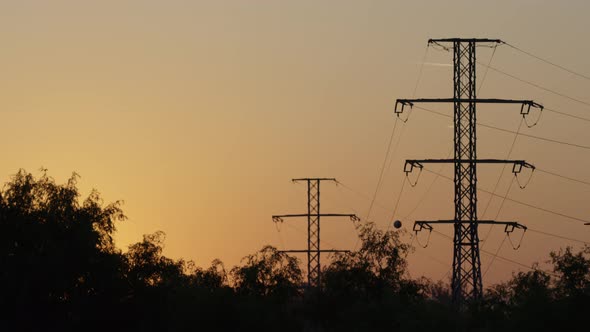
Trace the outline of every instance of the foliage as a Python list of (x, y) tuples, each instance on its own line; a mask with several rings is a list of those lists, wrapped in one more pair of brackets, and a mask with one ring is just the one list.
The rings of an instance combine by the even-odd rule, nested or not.
[(554, 272), (559, 276), (556, 280), (556, 286), (557, 292), (560, 297), (570, 297), (586, 296), (590, 295), (590, 246), (586, 245), (579, 253), (573, 253), (571, 247), (566, 247), (565, 250), (550, 253), (551, 261), (554, 267)]
[(258, 296), (268, 296), (279, 295), (282, 297), (295, 294), (302, 281), (302, 273), (296, 258), (291, 257), (271, 246), (264, 246), (260, 251), (253, 255), (249, 255), (243, 259), (245, 265), (233, 268), (231, 274), (234, 281), (234, 286), (239, 293)]
[(377, 229), (374, 223), (356, 225), (361, 243), (359, 250), (337, 254), (323, 272), (321, 300), (319, 309), (322, 314), (317, 323), (326, 328), (340, 330), (374, 330), (383, 328), (392, 329), (400, 329), (403, 325), (411, 320), (413, 315), (408, 309), (425, 300), (426, 280), (412, 280), (405, 277), (407, 264), (405, 258), (411, 249), (408, 245), (401, 242), (399, 232), (392, 230), (384, 231)]
[[(488, 317), (494, 318), (498, 327), (507, 330), (538, 329), (542, 330), (572, 327), (583, 323), (584, 314), (590, 309), (590, 248), (586, 246), (577, 253), (573, 253), (571, 246), (550, 254), (553, 272), (542, 271), (536, 264), (531, 271), (515, 273), (507, 282), (493, 286), (488, 290), (484, 304), (486, 313)], [(501, 327), (497, 322), (503, 322)]]
[(21, 320), (25, 325), (43, 321), (49, 328), (66, 317), (71, 321), (98, 319), (96, 309), (106, 302), (113, 301), (112, 291), (122, 289), (122, 260), (114, 246), (112, 235), (115, 230), (115, 222), (126, 219), (118, 202), (104, 206), (98, 193), (94, 191), (83, 201), (79, 202), (80, 194), (76, 186), (78, 176), (74, 173), (66, 184), (60, 185), (45, 173), (38, 179), (21, 169), (0, 192), (0, 281), (1, 305), (7, 322)]
[(323, 272), (324, 287), (328, 291), (354, 293), (364, 296), (368, 296), (372, 293), (380, 294), (385, 288), (399, 291), (404, 285), (403, 275), (406, 269), (407, 263), (405, 259), (410, 249), (409, 245), (401, 243), (398, 232), (392, 231), (384, 231), (377, 229), (373, 223), (368, 223), (357, 226), (362, 247), (357, 251), (338, 253), (330, 264)]
[(484, 299), (457, 312), (451, 303), (449, 286), (441, 282), (435, 283), (423, 278), (413, 279), (408, 276), (406, 258), (412, 248), (400, 240), (400, 231), (378, 230), (373, 223), (357, 225), (361, 244), (359, 250), (334, 255), (324, 266), (320, 289), (306, 288), (299, 260), (270, 246), (245, 257), (240, 265), (227, 270), (221, 260), (214, 260), (208, 268), (197, 267), (193, 262), (168, 258), (164, 254), (165, 233), (161, 232), (145, 235), (141, 241), (130, 246), (125, 253), (117, 249), (113, 240), (116, 223), (126, 219), (119, 202), (104, 205), (97, 190), (81, 201), (75, 173), (65, 184), (58, 184), (44, 172), (38, 179), (21, 169), (0, 192), (0, 304), (4, 310), (0, 314), (5, 330), (25, 331), (51, 330), (94, 331), (114, 330), (137, 331), (190, 331), (211, 327), (218, 330), (359, 331), (428, 331), (436, 329), (462, 331), (510, 331), (559, 329), (583, 326), (590, 304), (590, 246), (577, 251), (569, 247), (549, 254), (553, 271), (543, 271), (537, 264), (532, 270), (516, 272), (509, 281), (487, 288)]

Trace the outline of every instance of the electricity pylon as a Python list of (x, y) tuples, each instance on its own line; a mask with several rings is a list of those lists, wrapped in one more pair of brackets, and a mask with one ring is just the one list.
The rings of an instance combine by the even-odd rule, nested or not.
[(282, 250), (282, 252), (293, 253), (307, 253), (308, 286), (316, 288), (320, 287), (321, 278), (320, 253), (325, 252), (346, 252), (349, 250), (324, 250), (320, 249), (320, 217), (334, 217), (345, 216), (350, 218), (354, 221), (359, 220), (357, 216), (353, 214), (338, 214), (334, 213), (324, 214), (320, 214), (320, 183), (323, 181), (332, 181), (337, 183), (336, 179), (332, 178), (300, 178), (291, 180), (297, 182), (303, 181), (307, 182), (307, 214), (272, 215), (273, 222), (283, 222), (283, 218), (296, 217), (307, 217), (308, 224), (307, 239), (307, 250)]
[(530, 100), (484, 99), (476, 99), (476, 44), (481, 43), (490, 43), (499, 44), (504, 42), (497, 39), (471, 39), (452, 38), (448, 39), (429, 39), (428, 44), (451, 44), (450, 48), (444, 45), (444, 49), (453, 49), (453, 65), (454, 93), (453, 98), (439, 99), (397, 99), (394, 112), (399, 116), (406, 106), (412, 107), (416, 103), (454, 103), (454, 159), (446, 159), (407, 160), (404, 169), (407, 175), (415, 167), (422, 168), (424, 163), (454, 163), (454, 193), (455, 213), (454, 220), (416, 221), (413, 229), (417, 232), (425, 228), (432, 231), (432, 224), (454, 224), (453, 272), (451, 285), (453, 302), (460, 307), (464, 301), (479, 300), (483, 294), (478, 231), (478, 224), (503, 224), (508, 234), (516, 228), (526, 229), (526, 227), (516, 222), (480, 221), (477, 217), (477, 186), (476, 165), (484, 163), (513, 163), (512, 173), (517, 174), (525, 167), (534, 169), (533, 165), (521, 160), (477, 159), (476, 148), (476, 107), (477, 103), (502, 104), (521, 104), (520, 114), (525, 117), (533, 106), (542, 110), (543, 106)]

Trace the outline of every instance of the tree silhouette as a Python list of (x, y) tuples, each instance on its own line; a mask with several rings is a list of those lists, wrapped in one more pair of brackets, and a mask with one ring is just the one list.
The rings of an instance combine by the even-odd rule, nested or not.
[(245, 264), (232, 269), (231, 273), (236, 291), (242, 294), (258, 296), (277, 296), (283, 298), (295, 294), (303, 279), (301, 270), (298, 263), (297, 259), (277, 250), (277, 249), (271, 246), (265, 246), (258, 252), (244, 258)]
[(556, 281), (556, 287), (560, 296), (565, 297), (570, 296), (574, 297), (590, 295), (590, 246), (586, 245), (581, 251), (576, 254), (572, 253), (572, 247), (567, 247), (562, 250), (550, 254), (552, 264), (554, 265), (554, 272), (560, 276)]
[(586, 246), (577, 253), (573, 253), (570, 247), (550, 253), (554, 273), (541, 271), (536, 264), (531, 271), (515, 273), (509, 281), (493, 286), (488, 290), (484, 304), (488, 326), (493, 326), (499, 329), (508, 330), (537, 329), (541, 330), (571, 328), (585, 323), (585, 316), (590, 308), (590, 247)]
[(403, 244), (400, 240), (399, 233), (394, 231), (382, 231), (377, 229), (373, 223), (368, 223), (357, 226), (361, 243), (359, 251), (354, 251), (336, 254), (334, 259), (324, 272), (324, 286), (327, 291), (357, 293), (362, 296), (367, 296), (373, 292), (381, 293), (384, 288), (389, 288), (395, 290), (400, 290), (404, 283), (403, 275), (406, 271), (407, 263), (405, 259), (410, 248), (407, 244)]
[(448, 284), (432, 282), (424, 278), (412, 279), (407, 272), (406, 257), (413, 248), (401, 241), (399, 231), (380, 231), (372, 223), (357, 225), (361, 245), (359, 250), (333, 255), (322, 272), (322, 283), (319, 289), (306, 289), (298, 260), (268, 245), (244, 258), (240, 265), (227, 270), (221, 260), (214, 260), (208, 268), (197, 267), (193, 262), (166, 257), (163, 252), (165, 239), (163, 231), (145, 235), (141, 241), (131, 245), (124, 253), (116, 247), (113, 239), (116, 223), (125, 219), (119, 202), (105, 204), (96, 190), (81, 200), (76, 173), (64, 184), (58, 184), (44, 172), (37, 178), (21, 169), (0, 191), (0, 300), (2, 329), (9, 331), (97, 331), (114, 330), (137, 331), (193, 331), (212, 326), (217, 330), (296, 331), (430, 331), (435, 329), (461, 331), (493, 331), (552, 330), (584, 326), (590, 306), (590, 246), (577, 251), (570, 247), (551, 253), (549, 263), (553, 265), (553, 271), (543, 271), (536, 264), (531, 271), (517, 272), (507, 281), (487, 289), (483, 300), (457, 312), (451, 304)]
[(78, 176), (74, 173), (66, 184), (60, 185), (45, 173), (38, 179), (21, 169), (5, 186), (0, 193), (0, 243), (1, 249), (0, 268), (2, 272), (0, 282), (1, 303), (6, 322), (19, 323), (25, 330), (39, 324), (48, 328), (61, 326), (61, 322), (68, 321), (74, 327), (76, 322), (98, 320), (102, 314), (95, 311), (106, 303), (112, 303), (121, 289), (122, 273), (122, 262), (113, 242), (112, 235), (115, 230), (115, 222), (126, 219), (117, 202), (104, 206), (98, 193), (94, 191), (81, 203), (76, 183)]
[(587, 324), (587, 316), (590, 311), (590, 246), (586, 245), (577, 253), (572, 252), (571, 246), (550, 254), (551, 262), (554, 267), (554, 271), (557, 275), (554, 281), (555, 289), (554, 293), (555, 301), (555, 307), (554, 311), (556, 319), (561, 327), (569, 328), (573, 328)]
[(323, 291), (319, 309), (322, 314), (317, 318), (324, 327), (331, 327), (336, 330), (374, 330), (401, 329), (404, 323), (415, 328), (412, 324), (415, 320), (410, 308), (426, 300), (427, 281), (423, 280), (412, 280), (406, 276), (407, 262), (405, 258), (411, 249), (409, 245), (401, 242), (399, 232), (392, 230), (384, 231), (377, 229), (374, 223), (367, 223), (356, 226), (361, 243), (360, 250), (337, 254), (329, 265), (323, 272)]

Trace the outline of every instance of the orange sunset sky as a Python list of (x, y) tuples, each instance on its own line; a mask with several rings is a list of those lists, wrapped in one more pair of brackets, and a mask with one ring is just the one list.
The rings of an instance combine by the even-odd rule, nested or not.
[[(523, 50), (580, 73), (590, 75), (589, 1), (207, 1), (155, 0), (53, 1), (0, 1), (0, 122), (2, 126), (0, 178), (5, 183), (20, 167), (39, 175), (42, 166), (61, 184), (75, 171), (82, 176), (78, 184), (85, 196), (95, 187), (107, 202), (123, 200), (128, 220), (119, 224), (115, 240), (121, 249), (160, 229), (167, 234), (165, 255), (193, 260), (202, 267), (219, 257), (229, 268), (267, 243), (282, 249), (306, 248), (306, 220), (288, 220), (277, 229), (271, 219), (271, 214), (306, 213), (306, 186), (289, 181), (298, 177), (336, 177), (343, 185), (323, 184), (321, 212), (354, 213), (366, 220), (384, 160), (386, 168), (369, 219), (385, 229), (395, 218), (403, 221), (404, 239), (409, 242), (413, 220), (453, 218), (453, 185), (447, 180), (423, 171), (416, 188), (404, 183), (403, 160), (414, 158), (446, 158), (452, 146), (452, 119), (414, 109), (407, 123), (397, 122), (390, 154), (385, 158), (395, 119), (393, 112), (396, 98), (427, 97), (452, 97), (452, 53), (426, 46), (429, 38), (463, 37), (499, 38)], [(590, 186), (536, 171), (527, 187), (521, 191), (507, 168), (495, 193), (539, 207), (583, 220), (575, 220), (496, 197), (484, 214), (490, 195), (479, 192), (479, 219), (516, 220), (537, 231), (526, 232), (520, 250), (513, 250), (500, 227), (480, 226), (483, 250), (501, 255), (484, 276), (484, 286), (507, 279), (512, 273), (538, 262), (544, 267), (550, 251), (569, 245), (579, 249), (584, 244), (539, 232), (590, 242), (589, 209)], [(498, 69), (546, 89), (535, 87), (493, 70), (477, 65), (479, 98), (532, 99), (553, 110), (590, 119), (590, 80), (566, 72), (505, 45), (496, 48), (477, 48), (479, 61)], [(522, 136), (517, 138), (510, 159), (524, 159), (543, 170), (590, 182), (590, 149)], [(408, 257), (410, 275), (448, 281), (452, 258), (452, 241), (434, 232), (426, 248), (419, 247)], [(590, 122), (546, 111), (535, 128), (521, 127), (521, 133), (590, 147)], [(356, 233), (350, 219), (331, 219), (322, 221), (322, 248), (355, 249)], [(478, 157), (506, 159), (515, 134), (478, 126)], [(478, 122), (516, 132), (521, 119), (518, 106), (478, 106)], [(491, 192), (501, 173), (502, 165), (483, 165), (478, 168), (479, 187)], [(424, 105), (451, 116), (452, 105)], [(482, 252), (482, 271), (488, 270), (491, 255)], [(452, 177), (452, 166), (430, 168)], [(452, 226), (440, 225), (435, 230), (452, 236)], [(392, 213), (400, 191), (402, 195), (394, 219)], [(419, 235), (420, 244), (426, 244), (427, 232)], [(515, 233), (511, 238), (516, 246), (521, 233)], [(528, 172), (518, 179), (526, 182)]]

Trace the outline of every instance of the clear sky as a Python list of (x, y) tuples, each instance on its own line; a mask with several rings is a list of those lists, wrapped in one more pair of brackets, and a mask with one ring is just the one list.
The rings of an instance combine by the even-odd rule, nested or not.
[[(411, 98), (419, 76), (415, 97), (452, 97), (452, 54), (431, 48), (425, 53), (428, 38), (459, 37), (499, 38), (515, 46), (583, 74), (590, 75), (589, 5), (587, 1), (301, 1), (124, 1), (5, 1), (0, 2), (0, 113), (2, 117), (0, 178), (5, 182), (21, 167), (38, 175), (42, 166), (59, 182), (63, 182), (75, 171), (81, 175), (80, 185), (85, 195), (94, 187), (102, 193), (106, 202), (123, 199), (129, 220), (118, 225), (117, 242), (121, 249), (160, 229), (167, 234), (165, 255), (190, 259), (205, 267), (216, 257), (231, 267), (266, 243), (285, 249), (302, 249), (306, 246), (305, 220), (291, 220), (277, 230), (270, 219), (273, 214), (306, 212), (306, 187), (289, 182), (293, 177), (336, 177), (343, 185), (323, 185), (322, 212), (355, 213), (366, 219), (394, 124), (393, 106), (396, 98)], [(533, 99), (554, 110), (590, 119), (590, 81), (562, 71), (504, 45), (493, 52), (492, 67), (581, 101), (576, 102), (490, 70), (483, 81), (485, 67), (477, 66), (481, 97)], [(407, 123), (397, 125), (384, 176), (369, 218), (385, 229), (390, 221), (403, 179), (403, 161), (408, 158), (446, 158), (452, 145), (451, 120), (416, 109)], [(499, 182), (497, 193), (519, 201), (588, 220), (589, 186), (537, 172), (526, 189), (520, 191), (507, 170)], [(529, 161), (541, 169), (590, 182), (590, 150), (519, 136), (509, 157)], [(405, 183), (396, 216), (409, 232), (414, 219), (452, 219), (452, 183), (429, 173), (424, 171), (416, 188)], [(590, 226), (510, 201), (494, 199), (482, 217), (490, 195), (479, 193), (480, 218), (520, 221), (534, 230), (590, 241)], [(480, 227), (483, 248), (500, 256), (526, 265), (547, 260), (549, 251), (578, 243), (528, 231), (519, 250), (512, 250), (500, 227)], [(409, 258), (411, 275), (446, 280), (452, 258), (451, 241), (433, 233), (427, 248), (418, 247)], [(536, 127), (521, 129), (521, 133), (590, 146), (590, 123), (546, 111)], [(477, 156), (484, 158), (506, 158), (515, 135), (480, 126)], [(323, 248), (353, 249), (356, 241), (351, 221), (334, 219), (322, 222)], [(480, 122), (516, 132), (520, 122), (518, 106), (481, 106), (477, 114)], [(484, 279), (484, 285), (505, 279), (523, 267), (497, 258)], [(501, 166), (481, 166), (478, 173), (480, 187), (492, 191), (501, 173)], [(489, 62), (493, 49), (478, 47), (478, 57), (484, 64)], [(451, 115), (449, 105), (431, 106), (437, 110)], [(482, 252), (483, 270), (490, 264), (490, 256)], [(451, 236), (451, 226), (438, 226), (438, 231)], [(452, 169), (446, 166), (441, 172), (452, 177)], [(419, 240), (424, 245), (427, 234), (421, 232)]]

